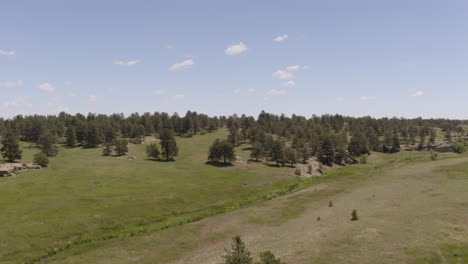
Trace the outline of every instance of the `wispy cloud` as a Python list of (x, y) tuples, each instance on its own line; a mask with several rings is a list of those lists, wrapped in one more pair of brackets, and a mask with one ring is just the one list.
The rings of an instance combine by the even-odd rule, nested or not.
[(364, 101), (374, 100), (377, 98), (374, 96), (361, 96), (360, 99)]
[(281, 95), (286, 94), (286, 91), (282, 89), (281, 90), (279, 89), (272, 89), (268, 91), (267, 94), (268, 95)]
[(96, 102), (98, 99), (99, 98), (95, 95), (92, 94), (88, 96), (88, 101), (91, 102)]
[(185, 99), (185, 95), (183, 94), (177, 94), (171, 97), (173, 98), (170, 98), (174, 101), (178, 101), (183, 100)]
[(11, 56), (16, 55), (16, 52), (14, 51), (9, 51), (1, 50), (0, 48), (0, 56)]
[(19, 87), (23, 85), (23, 81), (19, 80), (15, 81), (8, 81), (0, 82), (0, 87)]
[(28, 103), (26, 99), (26, 97), (21, 96), (17, 96), (19, 97), (16, 97), (11, 100), (4, 102), (3, 105), (5, 108), (9, 108), (16, 107), (23, 108), (27, 107), (28, 108), (32, 107), (32, 104)]
[(165, 94), (166, 91), (165, 90), (157, 89), (159, 90), (155, 90), (152, 92), (156, 95), (160, 95)]
[(233, 56), (238, 55), (248, 50), (247, 44), (246, 46), (243, 42), (241, 42), (238, 44), (231, 45), (226, 48), (225, 53), (226, 55)]
[(415, 97), (419, 97), (424, 95), (424, 92), (422, 91), (417, 91), (417, 92), (411, 95), (411, 96)]
[(58, 106), (57, 109), (57, 111), (62, 112), (69, 112), (70, 110), (71, 109), (67, 106)]
[(277, 71), (272, 74), (272, 76), (280, 80), (290, 79), (294, 78), (294, 75), (292, 73), (280, 70)]
[(287, 38), (288, 40), (288, 35), (286, 34), (284, 34), (282, 35), (275, 38), (274, 37), (274, 41), (278, 42), (282, 42), (286, 40)]
[(53, 92), (55, 91), (55, 87), (51, 84), (49, 83), (44, 83), (40, 85), (39, 84), (39, 88), (41, 91), (48, 92)]
[(335, 99), (337, 100), (335, 101), (341, 102), (345, 101), (345, 98), (343, 97), (339, 97)]
[(249, 88), (248, 91), (249, 93), (253, 93), (257, 91), (256, 90), (255, 88)]
[(193, 59), (189, 59), (182, 62), (173, 64), (169, 69), (169, 70), (173, 72), (178, 71), (189, 68), (196, 63), (194, 61)]
[(296, 82), (295, 82), (291, 80), (284, 83), (284, 85), (288, 87), (292, 87), (296, 85)]
[(142, 61), (138, 60), (130, 60), (126, 61), (122, 60), (115, 60), (114, 63), (114, 65), (130, 67), (134, 66), (140, 63)]
[(233, 92), (235, 94), (239, 94), (241, 90), (242, 89), (234, 89)]

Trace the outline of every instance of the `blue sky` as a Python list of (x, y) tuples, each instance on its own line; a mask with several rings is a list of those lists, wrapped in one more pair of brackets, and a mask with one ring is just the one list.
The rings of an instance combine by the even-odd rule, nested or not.
[(164, 111), (183, 115), (188, 109), (213, 115), (244, 113), (256, 116), (262, 110), (278, 113), (307, 115), (329, 113), (356, 116), (369, 115), (377, 117), (383, 116), (468, 118), (468, 1), (397, 0), (249, 1), (129, 1), (8, 0), (2, 1), (0, 21), (0, 116), (9, 117), (18, 114), (55, 114), (63, 110), (70, 113), (123, 113)]

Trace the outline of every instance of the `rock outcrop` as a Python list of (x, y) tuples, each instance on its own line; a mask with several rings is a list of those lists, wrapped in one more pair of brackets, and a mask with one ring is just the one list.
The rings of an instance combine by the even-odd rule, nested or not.
[(19, 172), (25, 170), (37, 169), (41, 169), (43, 168), (39, 165), (33, 164), (13, 163), (7, 163), (3, 164), (0, 164), (0, 177), (14, 176), (15, 175)]

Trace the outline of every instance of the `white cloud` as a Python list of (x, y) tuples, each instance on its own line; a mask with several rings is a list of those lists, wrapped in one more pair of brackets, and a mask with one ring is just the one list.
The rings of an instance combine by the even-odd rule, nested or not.
[(236, 94), (239, 94), (241, 90), (240, 89), (236, 89), (232, 91)]
[(335, 99), (337, 100), (335, 101), (341, 102), (345, 101), (345, 98), (341, 97), (339, 97)]
[(279, 70), (275, 72), (271, 75), (274, 77), (281, 80), (290, 79), (294, 78), (294, 75), (291, 73), (285, 71)]
[(274, 39), (274, 41), (279, 42), (286, 41), (284, 40), (288, 39), (288, 35), (286, 34), (282, 34), (284, 35), (279, 36)]
[(45, 92), (53, 92), (55, 91), (55, 87), (49, 83), (44, 83), (40, 85), (39, 88), (41, 90)]
[(256, 90), (255, 88), (249, 88), (248, 91), (249, 93), (253, 93), (257, 91)]
[(166, 91), (164, 90), (157, 89), (159, 90), (154, 90), (153, 93), (157, 95), (160, 95), (165, 94)]
[(172, 49), (175, 47), (173, 45), (169, 44), (165, 45), (165, 48), (168, 49)]
[(23, 108), (27, 107), (29, 108), (33, 106), (27, 102), (25, 97), (21, 96), (18, 96), (9, 101), (4, 102), (3, 106), (6, 108), (11, 108), (16, 107)]
[(377, 99), (376, 98), (375, 96), (361, 96), (360, 99), (364, 101), (373, 100)]
[(189, 59), (179, 63), (177, 63), (173, 65), (168, 69), (173, 72), (178, 71), (189, 68), (196, 63), (194, 61), (193, 59)]
[(0, 50), (0, 56), (11, 56), (16, 55), (16, 52), (14, 51), (10, 51)]
[(176, 94), (178, 95), (174, 95), (172, 98), (172, 100), (177, 101), (179, 101), (185, 99), (185, 95), (181, 94)]
[(78, 95), (74, 93), (68, 93), (68, 96), (71, 97), (75, 97)]
[(140, 63), (140, 60), (130, 60), (126, 61), (122, 60), (116, 60), (115, 62), (114, 60), (114, 65), (123, 66), (131, 67), (136, 65)]
[(89, 95), (88, 97), (88, 101), (91, 102), (96, 102), (98, 99), (99, 98), (95, 95)]
[(292, 65), (294, 66), (289, 66), (286, 68), (288, 72), (289, 71), (298, 71), (302, 68), (301, 67), (300, 65)]
[(417, 91), (417, 92), (411, 95), (411, 96), (415, 97), (419, 97), (424, 95), (424, 92), (422, 91)]
[(267, 95), (281, 95), (286, 94), (286, 91), (284, 90), (275, 89), (271, 89), (271, 90), (267, 92)]
[(236, 44), (228, 46), (225, 51), (225, 54), (231, 56), (238, 55), (248, 50), (248, 47), (242, 42), (240, 42), (240, 43), (236, 45)]
[(10, 81), (0, 82), (0, 87), (19, 87), (23, 85), (23, 81), (19, 80), (17, 81)]
[(291, 80), (284, 83), (284, 85), (288, 87), (292, 87), (296, 85), (296, 82), (295, 82)]
[(57, 111), (62, 112), (69, 112), (70, 110), (70, 108), (66, 106), (58, 106), (57, 109)]

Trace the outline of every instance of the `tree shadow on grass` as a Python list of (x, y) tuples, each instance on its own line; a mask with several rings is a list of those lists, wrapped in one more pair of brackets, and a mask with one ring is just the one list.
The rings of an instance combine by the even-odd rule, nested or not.
[(206, 162), (205, 163), (205, 164), (210, 165), (217, 167), (228, 167), (235, 166), (232, 163), (228, 162), (225, 163), (216, 161), (208, 161)]
[(160, 162), (174, 162), (177, 160), (173, 159), (169, 159), (169, 160), (157, 158), (146, 158), (145, 160), (149, 161)]
[(250, 151), (254, 148), (250, 147), (245, 147), (240, 150), (244, 151)]
[(274, 164), (270, 163), (265, 163), (266, 166), (271, 167), (277, 168), (284, 167), (286, 166), (283, 166), (280, 162), (279, 164), (273, 163)]

